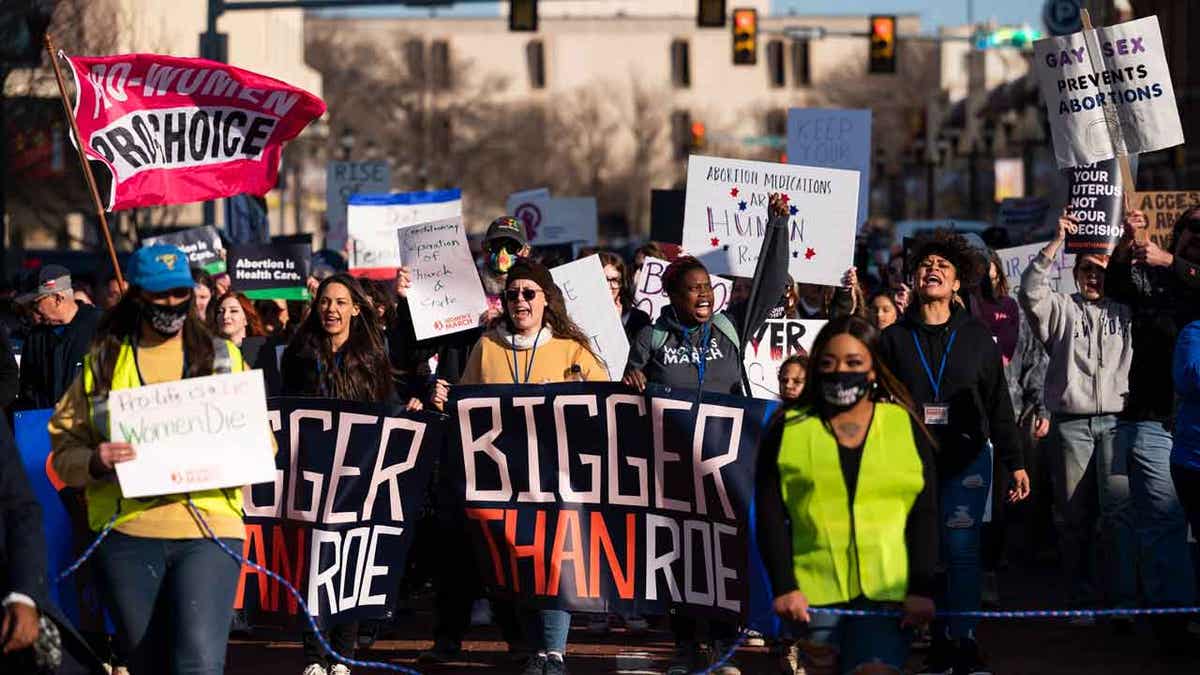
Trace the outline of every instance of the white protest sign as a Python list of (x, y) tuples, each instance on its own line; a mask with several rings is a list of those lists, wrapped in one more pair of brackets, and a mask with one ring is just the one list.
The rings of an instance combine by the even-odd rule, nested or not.
[(784, 320), (767, 320), (747, 343), (744, 354), (744, 366), (751, 388), (751, 395), (756, 398), (775, 399), (779, 398), (778, 373), (781, 365), (788, 357), (798, 354), (807, 355), (811, 349), (818, 333), (825, 324), (825, 320)]
[(460, 217), (462, 213), (461, 191), (457, 189), (434, 191), (375, 195), (371, 194), (352, 195), (348, 201), (349, 269), (355, 275), (379, 279), (394, 278), (396, 268), (400, 266), (398, 232), (402, 227)]
[(549, 188), (535, 188), (516, 192), (510, 194), (506, 200), (505, 213), (522, 220), (523, 212), (536, 202), (547, 200), (551, 198), (551, 194)]
[(146, 497), (240, 486), (273, 481), (275, 477), (273, 434), (268, 422), (265, 388), (261, 369), (238, 373), (192, 378), (134, 388), (110, 391), (108, 402), (113, 440), (132, 443), (137, 459), (115, 465), (123, 496), (127, 498)]
[(390, 189), (390, 167), (387, 161), (329, 161), (326, 166), (326, 215), (327, 231), (325, 235), (325, 248), (343, 252), (347, 242), (347, 202), (351, 195), (362, 193), (387, 193)]
[(533, 199), (524, 201), (518, 206), (514, 215), (525, 224), (528, 242), (534, 246), (546, 246), (562, 244), (578, 243), (590, 245), (596, 243), (598, 236), (597, 204), (594, 197), (547, 197), (543, 199)]
[(1172, 147), (1185, 143), (1157, 16), (1137, 20), (1065, 36), (1035, 41), (1035, 67), (1048, 114), (1057, 163), (1061, 168), (1089, 164), (1121, 155), (1142, 153)]
[(569, 316), (591, 338), (593, 350), (604, 362), (612, 380), (619, 381), (623, 376), (630, 348), (621, 319), (621, 315), (614, 302), (598, 255), (593, 255), (556, 267), (550, 270), (556, 284), (561, 289)]
[[(1045, 242), (995, 250), (1001, 261), (1002, 269), (1009, 283), (1011, 297), (1016, 297), (1022, 275), (1032, 261), (1046, 245)], [(1073, 270), (1075, 263), (1075, 255), (1065, 253), (1065, 249), (1061, 247), (1050, 270), (1049, 283), (1053, 290), (1064, 293), (1074, 293), (1077, 289), (1073, 276)]]
[(407, 295), (415, 337), (420, 340), (470, 329), (478, 325), (479, 317), (488, 307), (487, 299), (469, 249), (461, 217), (457, 217), (405, 227), (399, 230), (400, 260), (410, 271), (412, 284)]
[[(649, 315), (652, 321), (656, 321), (663, 308), (670, 304), (669, 298), (662, 280), (663, 275), (670, 262), (650, 256), (645, 256), (643, 266), (635, 278), (635, 287), (634, 306)], [(714, 294), (713, 303), (713, 314), (724, 311), (728, 306), (732, 291), (733, 281), (715, 276), (710, 276)]]
[(842, 109), (794, 108), (788, 110), (786, 151), (789, 164), (856, 170), (860, 172), (857, 225), (861, 226), (868, 219), (870, 175), (872, 161), (871, 146), (872, 112), (868, 109)]
[(858, 214), (859, 174), (855, 171), (691, 155), (688, 166), (682, 246), (690, 254), (700, 259), (712, 274), (753, 277), (768, 222), (768, 198), (771, 193), (783, 193), (788, 203), (789, 272), (796, 282), (838, 286), (844, 273), (852, 266)]

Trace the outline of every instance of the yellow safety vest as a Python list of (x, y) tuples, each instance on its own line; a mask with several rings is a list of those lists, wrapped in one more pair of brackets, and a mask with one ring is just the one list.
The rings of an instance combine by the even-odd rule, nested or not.
[(791, 411), (785, 418), (778, 463), (782, 494), (791, 522), (794, 572), (799, 587), (812, 605), (821, 606), (847, 602), (861, 596), (877, 601), (903, 601), (908, 589), (908, 560), (905, 532), (908, 514), (924, 486), (922, 461), (917, 450), (909, 414), (896, 404), (877, 403), (862, 455), (852, 508), (841, 467), (837, 440), (820, 418), (805, 411)]
[[(90, 483), (85, 490), (89, 525), (93, 531), (101, 531), (115, 513), (119, 514), (114, 525), (119, 525), (133, 519), (149, 508), (176, 501), (186, 501), (190, 496), (196, 507), (208, 513), (214, 513), (226, 510), (240, 519), (242, 515), (242, 493), (240, 488), (215, 489), (198, 492), (147, 498), (124, 498), (116, 481), (99, 481)], [(85, 356), (82, 373), (84, 392), (89, 404), (89, 413), (93, 428), (106, 440), (111, 439), (107, 397), (95, 396), (95, 377), (90, 354)], [(127, 341), (121, 345), (113, 371), (110, 391), (142, 386), (131, 344)], [(243, 372), (245, 366), (241, 353), (231, 341), (213, 338), (214, 351), (213, 374)]]

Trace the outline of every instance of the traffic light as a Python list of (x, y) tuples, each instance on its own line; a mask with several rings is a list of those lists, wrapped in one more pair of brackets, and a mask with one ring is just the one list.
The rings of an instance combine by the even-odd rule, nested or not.
[(538, 17), (537, 0), (509, 0), (509, 30), (516, 32), (536, 32), (538, 28)]
[(48, 0), (4, 0), (0, 5), (0, 64), (11, 67), (16, 66), (40, 66), (44, 52), (43, 37), (50, 23), (54, 4)]
[(705, 145), (705, 126), (703, 122), (699, 121), (694, 121), (691, 125), (691, 141), (690, 146), (693, 153), (702, 150)]
[(742, 8), (733, 10), (733, 64), (738, 65), (755, 65), (757, 60), (757, 13), (755, 9)]
[(725, 26), (726, 18), (726, 4), (725, 0), (698, 0), (697, 21), (698, 28), (721, 28)]
[(896, 17), (892, 15), (871, 15), (870, 20), (870, 35), (869, 74), (896, 73)]

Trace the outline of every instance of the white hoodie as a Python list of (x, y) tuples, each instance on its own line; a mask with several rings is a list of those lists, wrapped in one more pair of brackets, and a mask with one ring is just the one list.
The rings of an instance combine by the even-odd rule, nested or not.
[(1133, 351), (1131, 335), (1131, 312), (1130, 307), (1106, 298), (1090, 303), (1078, 293), (1069, 295), (1052, 291), (1048, 284), (1048, 273), (1053, 261), (1039, 252), (1023, 274), (1018, 296), (1038, 339), (1045, 347), (1049, 356), (1044, 395), (1045, 404), (1051, 412), (1080, 415), (1115, 414), (1123, 411), (1129, 388), (1129, 372)]

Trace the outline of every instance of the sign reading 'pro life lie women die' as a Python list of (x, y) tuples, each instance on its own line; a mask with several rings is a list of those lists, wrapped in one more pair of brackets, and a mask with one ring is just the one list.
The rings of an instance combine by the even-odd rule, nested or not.
[(855, 171), (692, 155), (689, 160), (682, 245), (688, 253), (700, 259), (711, 273), (748, 277), (753, 275), (768, 223), (768, 198), (771, 193), (782, 193), (788, 205), (789, 271), (795, 281), (836, 286), (852, 263), (858, 214), (859, 173)]

